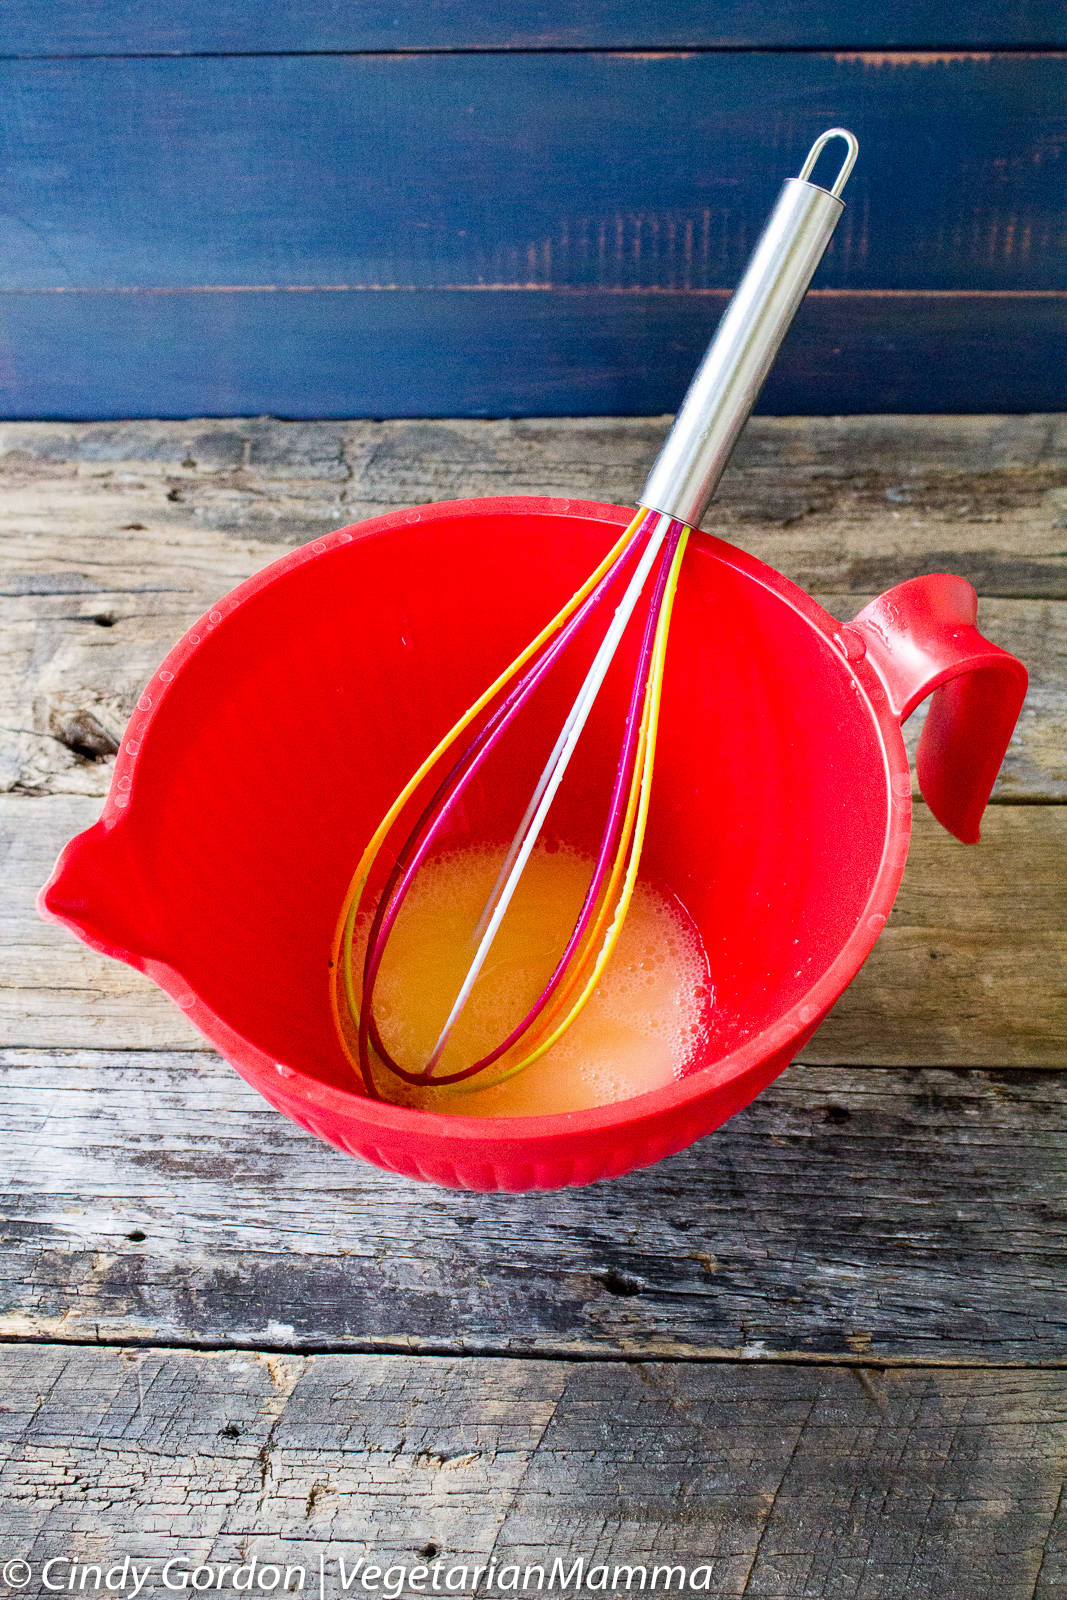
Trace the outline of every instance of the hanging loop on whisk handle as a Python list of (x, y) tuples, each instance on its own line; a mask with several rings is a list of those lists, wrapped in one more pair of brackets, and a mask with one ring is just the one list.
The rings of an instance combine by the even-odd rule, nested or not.
[[(732, 297), (642, 491), (639, 503), (693, 526), (699, 524), (786, 333), (845, 207), (839, 196), (857, 155), (858, 143), (849, 131), (837, 128), (825, 131), (812, 147), (799, 176), (786, 181), (742, 279)], [(845, 140), (849, 150), (830, 191), (807, 180), (826, 142), (837, 137)]]

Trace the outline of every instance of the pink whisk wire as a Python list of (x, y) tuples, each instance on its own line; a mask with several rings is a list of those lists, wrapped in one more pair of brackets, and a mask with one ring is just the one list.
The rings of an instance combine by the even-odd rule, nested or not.
[(387, 1070), (411, 1086), (447, 1086), (469, 1080), (503, 1058), (534, 1026), (557, 992), (588, 929), (610, 871), (623, 820), (627, 790), (632, 777), (643, 704), (657, 626), (672, 563), (686, 526), (672, 520), (650, 573), (651, 587), (631, 693), (624, 723), (623, 740), (608, 805), (607, 820), (583, 904), (558, 963), (528, 1012), (497, 1047), (464, 1067), (436, 1074), (433, 1063), (414, 1071), (397, 1062), (383, 1042), (373, 1011), (374, 991), (388, 940), (416, 875), (451, 818), (465, 790), (561, 654), (604, 603), (621, 574), (655, 525), (658, 514), (648, 511), (619, 556), (555, 638), (530, 663), (433, 793), (400, 849), (373, 914), (364, 958), (358, 1029), (359, 1063), (369, 1093), (375, 1094), (371, 1050)]

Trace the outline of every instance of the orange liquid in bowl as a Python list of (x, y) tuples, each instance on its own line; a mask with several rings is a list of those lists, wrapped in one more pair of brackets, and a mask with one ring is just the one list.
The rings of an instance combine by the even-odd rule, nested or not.
[[(677, 901), (647, 883), (638, 883), (616, 947), (588, 1003), (568, 1030), (539, 1060), (502, 1082), (493, 1082), (504, 1063), (496, 1063), (480, 1076), (452, 1088), (408, 1085), (379, 1065), (374, 1076), (380, 1093), (400, 1105), (470, 1116), (539, 1116), (610, 1104), (664, 1086), (682, 1075), (703, 1033), (709, 994), (708, 964), (696, 927)], [(399, 1064), (416, 1070), (429, 1058), (473, 955), (471, 935), (503, 861), (502, 849), (477, 846), (442, 856), (425, 866), (413, 883), (389, 940), (374, 992), (374, 1013), (384, 1045)], [(456, 1070), (494, 1049), (523, 1018), (544, 987), (574, 925), (591, 875), (592, 863), (576, 851), (536, 848), (466, 1007), (448, 1041), (437, 1071)], [(361, 964), (368, 927), (357, 928), (355, 962)]]

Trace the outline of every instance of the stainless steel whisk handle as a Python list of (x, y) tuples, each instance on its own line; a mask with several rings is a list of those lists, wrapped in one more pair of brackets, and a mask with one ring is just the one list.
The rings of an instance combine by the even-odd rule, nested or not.
[[(812, 147), (798, 177), (787, 179), (743, 276), (730, 301), (642, 491), (640, 504), (694, 526), (699, 524), (786, 333), (845, 207), (840, 195), (856, 158), (859, 144), (852, 133), (839, 127), (825, 131)], [(849, 148), (831, 190), (807, 181), (826, 142), (842, 138)]]

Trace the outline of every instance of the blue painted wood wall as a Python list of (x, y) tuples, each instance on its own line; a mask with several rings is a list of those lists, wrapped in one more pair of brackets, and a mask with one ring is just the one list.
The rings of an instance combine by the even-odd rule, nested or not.
[(783, 412), (1032, 410), (1067, 406), (1067, 10), (1054, 3), (798, 0), (785, 9), (745, 0), (572, 0), (568, 3), (400, 0), (388, 7), (350, 0), (6, 0), (0, 11), (0, 415), (37, 418), (270, 413), (291, 416), (655, 413), (674, 409), (783, 178), (796, 170), (814, 135), (833, 122), (854, 127), (862, 146), (846, 213), (766, 391), (762, 409)]

